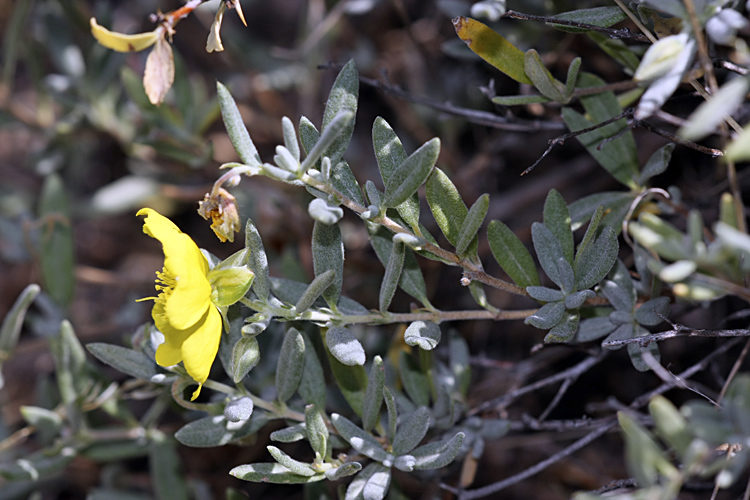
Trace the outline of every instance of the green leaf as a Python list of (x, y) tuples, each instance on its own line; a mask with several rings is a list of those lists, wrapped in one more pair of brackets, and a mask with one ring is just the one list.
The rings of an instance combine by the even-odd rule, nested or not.
[(368, 380), (367, 373), (362, 365), (349, 366), (342, 363), (331, 354), (330, 350), (326, 350), (331, 370), (336, 380), (338, 386), (347, 402), (358, 416), (362, 416), (363, 406)]
[(241, 397), (231, 400), (227, 403), (224, 409), (224, 417), (231, 422), (243, 422), (251, 418), (254, 408), (253, 400), (249, 397)]
[(307, 117), (301, 116), (299, 124), (299, 135), (301, 144), (307, 155), (311, 152), (320, 138), (320, 133), (312, 122)]
[(148, 447), (150, 475), (153, 479), (154, 489), (157, 500), (185, 500), (189, 498), (184, 476), (180, 468), (180, 458), (177, 452), (174, 438), (159, 431), (150, 431), (151, 439)]
[(405, 245), (399, 241), (394, 241), (380, 289), (379, 296), (379, 309), (382, 313), (386, 312), (392, 300), (399, 282), (403, 268), (405, 253)]
[(153, 360), (141, 352), (115, 345), (103, 343), (90, 343), (85, 346), (95, 357), (104, 363), (115, 368), (119, 371), (142, 380), (150, 381), (155, 374), (159, 373)]
[(533, 286), (538, 286), (540, 282), (536, 266), (530, 253), (518, 237), (501, 221), (493, 220), (488, 224), (487, 235), (489, 244), (493, 255), (501, 267), (516, 284), (522, 287)]
[(239, 426), (235, 422), (231, 422), (223, 416), (209, 416), (190, 422), (177, 431), (174, 437), (185, 446), (200, 448), (222, 446), (231, 442), (239, 440), (253, 434), (262, 428), (268, 420), (264, 412), (255, 410), (251, 418)]
[(540, 302), (554, 302), (563, 300), (565, 296), (562, 291), (542, 286), (530, 286), (526, 288), (526, 290), (529, 296)]
[(383, 392), (385, 381), (385, 370), (381, 356), (375, 356), (370, 371), (367, 388), (363, 404), (362, 421), (363, 429), (368, 432), (378, 424), (380, 416), (380, 410), (383, 399)]
[(411, 323), (404, 332), (404, 340), (407, 345), (413, 346), (417, 346), (424, 350), (431, 350), (438, 346), (441, 338), (441, 331), (439, 325), (432, 322), (419, 320)]
[(331, 354), (340, 362), (348, 366), (363, 365), (366, 358), (364, 349), (361, 344), (354, 336), (349, 329), (342, 327), (334, 327), (329, 329), (326, 335), (326, 343)]
[(286, 467), (278, 463), (258, 463), (254, 464), (247, 464), (238, 466), (229, 471), (229, 474), (239, 479), (252, 482), (258, 482), (278, 484), (301, 484), (319, 481), (325, 479), (325, 475), (321, 473), (316, 474), (312, 476), (303, 476), (296, 474)]
[(574, 249), (573, 235), (571, 227), (571, 220), (567, 206), (563, 198), (557, 190), (551, 188), (545, 201), (543, 212), (543, 223), (552, 233), (560, 243), (562, 249), (564, 258), (571, 264), (573, 263)]
[(600, 205), (605, 206), (605, 214), (601, 222), (604, 225), (612, 227), (619, 233), (621, 229), (623, 220), (638, 193), (630, 192), (602, 192), (587, 196), (573, 202), (568, 207), (571, 216), (572, 230), (578, 230), (584, 223), (590, 219)]
[(434, 442), (418, 447), (411, 452), (411, 455), (415, 457), (416, 461), (414, 468), (418, 470), (425, 470), (441, 468), (446, 466), (452, 462), (457, 456), (461, 448), (465, 434), (460, 431), (449, 440)]
[(237, 106), (229, 91), (224, 85), (217, 81), (217, 92), (222, 115), (229, 137), (242, 162), (247, 165), (254, 166), (260, 166), (262, 162), (255, 146), (245, 126)]
[(254, 337), (243, 337), (235, 344), (232, 350), (232, 358), (231, 365), (232, 379), (235, 384), (239, 384), (252, 369), (257, 365), (260, 360), (260, 349), (258, 345), (258, 340)]
[(399, 356), (399, 372), (404, 389), (413, 403), (418, 406), (428, 406), (431, 392), (429, 379), (410, 355), (404, 351), (400, 351)]
[(544, 343), (566, 343), (572, 340), (575, 336), (579, 324), (580, 316), (578, 313), (572, 313), (568, 312), (564, 316), (563, 320), (552, 328), (544, 338)]
[(524, 324), (529, 324), (537, 328), (544, 330), (549, 330), (562, 321), (565, 314), (565, 305), (562, 301), (558, 301), (545, 304), (536, 312), (524, 320)]
[(364, 206), (364, 199), (362, 195), (361, 189), (354, 176), (347, 162), (342, 161), (335, 164), (331, 171), (331, 175), (330, 176), (332, 185), (350, 199)]
[(77, 453), (73, 447), (66, 446), (56, 453), (50, 454), (45, 450), (40, 450), (27, 455), (21, 460), (17, 460), (10, 462), (0, 463), (0, 477), (10, 481), (37, 481), (45, 479), (58, 474), (64, 470), (75, 458)]
[(429, 176), (438, 158), (440, 151), (440, 141), (437, 137), (424, 144), (396, 167), (385, 180), (385, 193), (381, 203), (385, 207), (397, 207), (412, 197)]
[[(391, 127), (381, 116), (374, 120), (372, 135), (373, 135), (373, 145), (379, 169), (384, 185), (388, 184), (387, 180), (397, 168), (407, 159), (407, 155), (401, 142)], [(403, 220), (414, 230), (418, 229), (420, 209), (419, 199), (416, 192), (396, 208)]]
[(430, 412), (428, 408), (421, 406), (414, 412), (399, 426), (392, 445), (394, 455), (403, 455), (412, 451), (424, 438), (429, 428), (430, 418)]
[(746, 161), (750, 158), (750, 125), (745, 126), (741, 132), (727, 147), (724, 159), (727, 161), (731, 161), (735, 162)]
[(386, 386), (384, 386), (383, 395), (386, 404), (388, 420), (387, 432), (386, 436), (389, 442), (393, 443), (397, 429), (398, 413), (396, 401), (392, 391)]
[(273, 432), (269, 436), (271, 440), (279, 442), (288, 443), (297, 442), (302, 440), (308, 438), (306, 427), (305, 423), (298, 424), (283, 428)]
[(564, 93), (565, 100), (568, 101), (570, 100), (574, 93), (577, 81), (580, 68), (582, 61), (580, 57), (578, 57), (573, 60), (569, 66), (567, 75)]
[(677, 135), (692, 141), (698, 141), (713, 133), (723, 121), (727, 117), (734, 113), (745, 100), (750, 84), (750, 77), (738, 77), (725, 84), (707, 101), (702, 102), (688, 118), (686, 124), (677, 131)]
[(327, 225), (316, 221), (313, 228), (312, 239), (313, 266), (316, 277), (330, 270), (335, 271), (335, 278), (331, 285), (323, 291), (323, 297), (331, 308), (335, 310), (343, 283), (344, 247), (338, 225)]
[(640, 60), (634, 53), (629, 46), (619, 39), (613, 39), (601, 33), (590, 31), (587, 34), (606, 54), (623, 66), (628, 74), (633, 74), (639, 65)]
[(58, 336), (50, 338), (50, 347), (55, 363), (58, 386), (60, 397), (65, 406), (68, 418), (76, 429), (81, 424), (83, 397), (83, 392), (90, 383), (86, 371), (86, 361), (85, 350), (77, 338), (72, 326), (68, 320), (62, 320)]
[(340, 466), (333, 469), (328, 469), (325, 473), (326, 478), (330, 481), (337, 481), (340, 479), (353, 475), (362, 470), (362, 465), (358, 462), (346, 462)]
[(643, 168), (639, 181), (642, 185), (649, 179), (666, 171), (668, 165), (675, 147), (675, 143), (669, 143), (660, 148), (652, 154), (644, 167)]
[(660, 476), (666, 472), (671, 475), (679, 475), (678, 471), (672, 465), (647, 430), (627, 414), (623, 412), (618, 412), (618, 419), (625, 438), (626, 449), (625, 454), (628, 470), (635, 478), (640, 487), (651, 486), (657, 484)]
[(619, 249), (616, 232), (610, 227), (605, 226), (594, 244), (589, 247), (582, 252), (575, 268), (576, 280), (576, 290), (583, 290), (591, 287), (603, 279), (611, 269), (615, 263)]
[(489, 195), (485, 193), (478, 198), (469, 210), (459, 233), (458, 240), (456, 247), (456, 251), (460, 256), (464, 256), (469, 246), (477, 237), (478, 232), (483, 222), (489, 208)]
[[(578, 136), (579, 141), (597, 161), (604, 168), (618, 181), (630, 188), (638, 187), (634, 179), (638, 176), (638, 165), (637, 152), (632, 134), (629, 130), (621, 134), (627, 126), (626, 120), (622, 119), (608, 125)], [(622, 110), (613, 92), (604, 92), (580, 97), (586, 113), (586, 117), (567, 107), (562, 108), (562, 116), (569, 129), (573, 132), (595, 125), (620, 114)], [(604, 85), (604, 81), (594, 75), (584, 72), (579, 75), (578, 82), (579, 88), (585, 88)], [(603, 141), (615, 136), (619, 136), (600, 147)]]
[(499, 34), (484, 24), (471, 18), (458, 17), (453, 20), (454, 27), (460, 39), (464, 41), (472, 51), (493, 66), (519, 83), (533, 84), (524, 71), (524, 53)]
[(296, 460), (275, 446), (269, 445), (266, 448), (275, 460), (295, 474), (302, 476), (311, 477), (316, 474), (310, 465)]
[[(325, 126), (320, 136), (305, 158), (300, 167), (300, 171), (305, 172), (310, 169), (315, 167), (319, 160), (324, 156), (328, 156), (331, 160), (331, 164), (335, 165), (341, 161), (341, 155), (339, 154), (335, 161), (327, 154), (329, 150), (338, 147), (338, 144), (342, 142), (342, 137), (346, 135), (349, 130), (353, 128), (354, 115), (351, 111), (343, 110), (337, 115), (335, 115), (327, 126)], [(351, 136), (346, 139), (348, 145)]]
[(322, 365), (312, 341), (305, 333), (302, 334), (305, 344), (305, 356), (303, 374), (302, 379), (298, 388), (298, 392), (306, 402), (314, 404), (319, 408), (325, 409), (326, 397), (326, 384)]
[(532, 240), (537, 257), (542, 268), (550, 279), (559, 286), (561, 286), (561, 281), (558, 268), (558, 261), (565, 258), (561, 244), (558, 239), (547, 226), (541, 223), (536, 222), (532, 224)]
[(307, 436), (313, 451), (323, 459), (327, 458), (326, 457), (329, 437), (329, 433), (324, 417), (314, 404), (305, 406), (305, 424)]
[(287, 401), (296, 392), (302, 377), (304, 366), (304, 361), (305, 345), (302, 336), (298, 330), (294, 328), (290, 328), (286, 333), (283, 340), (277, 363), (275, 381), (278, 401), (283, 402)]
[(331, 159), (332, 166), (338, 164), (351, 139), (355, 123), (353, 118), (356, 114), (358, 102), (359, 78), (358, 72), (354, 60), (349, 60), (339, 73), (334, 83), (326, 103), (323, 120), (321, 141), (334, 121), (336, 116), (342, 113), (351, 113), (351, 118), (342, 131), (336, 134), (337, 139), (328, 146), (323, 154)]
[(524, 60), (524, 69), (526, 74), (540, 93), (551, 100), (558, 102), (563, 103), (567, 100), (563, 94), (564, 90), (562, 83), (556, 80), (542, 63), (541, 58), (535, 49), (530, 49), (525, 53)]
[(577, 269), (582, 254), (584, 254), (595, 240), (598, 231), (599, 225), (602, 219), (604, 212), (604, 206), (600, 205), (593, 214), (583, 238), (576, 251), (574, 265)]
[(390, 470), (379, 463), (371, 463), (360, 472), (349, 485), (345, 495), (344, 500), (382, 500), (387, 492), (390, 481), (391, 474)]
[(517, 95), (515, 96), (496, 96), (491, 99), (493, 103), (505, 106), (512, 106), (533, 104), (540, 103), (546, 103), (552, 100), (542, 95)]
[[(17, 344), (28, 308), (39, 294), (41, 290), (40, 286), (36, 284), (30, 284), (21, 292), (3, 320), (0, 329), (0, 363), (11, 356)], [(2, 383), (0, 380), (0, 388), (2, 388)]]
[(471, 381), (471, 376), (470, 353), (467, 342), (463, 337), (456, 335), (452, 335), (449, 342), (450, 354), (450, 368), (456, 380), (456, 386), (461, 394), (465, 396), (468, 392)]
[(331, 415), (331, 422), (341, 437), (347, 441), (354, 449), (374, 460), (381, 462), (387, 460), (388, 454), (383, 448), (381, 444), (369, 433), (360, 428), (348, 419), (335, 413)]
[[(620, 7), (613, 6), (611, 7), (600, 7), (580, 9), (551, 16), (553, 19), (557, 19), (602, 27), (610, 27), (628, 18)], [(553, 22), (547, 22), (547, 24), (559, 30), (574, 33), (581, 33), (589, 31), (587, 28), (581, 28), (572, 26), (556, 24)]]
[(291, 153), (293, 158), (299, 163), (300, 157), (300, 148), (293, 122), (288, 117), (284, 116), (282, 119), (282, 131), (284, 140), (284, 144), (287, 150)]
[(334, 270), (329, 270), (316, 277), (313, 281), (307, 288), (304, 293), (297, 302), (295, 306), (295, 310), (298, 314), (307, 310), (323, 292), (326, 289), (332, 284), (335, 278), (336, 274)]
[(690, 445), (693, 438), (688, 428), (688, 424), (685, 418), (675, 406), (671, 402), (661, 395), (656, 395), (649, 401), (649, 411), (653, 419), (656, 430), (658, 436), (672, 447), (676, 452), (678, 457), (682, 457)]
[(455, 246), (458, 242), (462, 226), (468, 214), (468, 210), (455, 186), (441, 169), (435, 168), (426, 183), (426, 197), (434, 218), (443, 233), (450, 243)]
[(247, 266), (254, 272), (254, 278), (252, 286), (253, 290), (260, 300), (267, 301), (270, 293), (270, 283), (268, 261), (262, 240), (253, 221), (248, 216), (245, 228), (245, 246), (249, 251)]
[(59, 306), (67, 309), (73, 298), (75, 284), (74, 269), (75, 265), (74, 258), (73, 230), (68, 197), (65, 187), (59, 175), (55, 173), (46, 176), (40, 197), (39, 217), (42, 223), (40, 238), (40, 250), (41, 272), (46, 291)]

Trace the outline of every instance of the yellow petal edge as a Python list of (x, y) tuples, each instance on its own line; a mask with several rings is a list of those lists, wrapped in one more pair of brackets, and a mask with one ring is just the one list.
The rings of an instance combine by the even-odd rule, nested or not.
[(111, 31), (101, 26), (97, 23), (96, 19), (92, 17), (90, 21), (92, 35), (103, 46), (119, 52), (133, 52), (143, 50), (155, 44), (161, 35), (161, 30), (157, 28), (156, 30), (149, 32), (129, 35)]

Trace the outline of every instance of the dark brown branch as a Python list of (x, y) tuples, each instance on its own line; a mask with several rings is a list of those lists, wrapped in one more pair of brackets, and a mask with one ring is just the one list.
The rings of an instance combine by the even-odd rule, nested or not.
[(644, 35), (632, 32), (626, 28), (619, 29), (607, 28), (585, 23), (549, 17), (526, 14), (509, 10), (502, 16), (515, 19), (536, 21), (543, 22), (552, 25), (560, 25), (574, 27), (592, 31), (596, 31), (604, 34), (614, 39), (621, 39), (626, 38), (649, 43), (649, 39)]

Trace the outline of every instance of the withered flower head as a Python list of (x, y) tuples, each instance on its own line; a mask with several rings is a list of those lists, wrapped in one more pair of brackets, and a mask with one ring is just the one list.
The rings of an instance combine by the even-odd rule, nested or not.
[(205, 195), (204, 200), (200, 201), (198, 212), (203, 218), (212, 220), (211, 228), (217, 236), (223, 243), (227, 241), (234, 242), (234, 233), (240, 231), (240, 221), (235, 197), (223, 188), (220, 188)]

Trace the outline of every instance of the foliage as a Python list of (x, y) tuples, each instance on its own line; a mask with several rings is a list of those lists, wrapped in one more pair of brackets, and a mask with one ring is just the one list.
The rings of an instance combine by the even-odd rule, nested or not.
[[(746, 101), (750, 55), (740, 35), (749, 23), (725, 1), (654, 1), (579, 9), (545, 18), (508, 11), (503, 1), (474, 3), (474, 15), (545, 21), (543, 28), (589, 38), (629, 78), (609, 84), (578, 56), (565, 63), (563, 82), (546, 66), (545, 45), (523, 51), (489, 25), (461, 15), (452, 20), (457, 36), (479, 57), (523, 87), (523, 95), (489, 96), (502, 109), (542, 105), (549, 122), (568, 129), (539, 158), (573, 137), (622, 190), (590, 192), (568, 203), (556, 188), (547, 189), (539, 221), (529, 224), (531, 253), (514, 221), (492, 219), (494, 198), (485, 192), (469, 204), (442, 154), (448, 141), (437, 138), (407, 139), (382, 115), (367, 124), (379, 178), (368, 179), (353, 150), (363, 78), (354, 59), (339, 67), (320, 117), (281, 118), (279, 142), (269, 149), (256, 145), (257, 129), (248, 125), (233, 82), (216, 82), (216, 98), (183, 74), (171, 48), (176, 25), (204, 2), (193, 0), (176, 10), (154, 16), (155, 30), (130, 36), (106, 29), (91, 17), (91, 32), (101, 45), (121, 53), (152, 49), (145, 62), (143, 90), (129, 68), (118, 75), (129, 97), (92, 69), (71, 70), (63, 96), (77, 101), (92, 128), (110, 134), (132, 159), (172, 158), (197, 169), (210, 157), (202, 138), (220, 114), (239, 162), (231, 160), (200, 203), (199, 212), (222, 242), (232, 242), (244, 219), (244, 246), (225, 259), (197, 247), (190, 238), (150, 208), (141, 210), (170, 227), (169, 237), (150, 234), (164, 243), (165, 265), (158, 275), (152, 323), (140, 325), (125, 346), (104, 342), (82, 343), (70, 320), (75, 284), (75, 237), (68, 191), (58, 172), (46, 173), (39, 198), (35, 245), (43, 288), (31, 283), (19, 296), (0, 328), (0, 363), (13, 357), (31, 303), (47, 299), (55, 329), (49, 335), (56, 385), (38, 405), (22, 407), (20, 414), (39, 442), (36, 450), (0, 446), (0, 477), (22, 492), (35, 490), (81, 457), (104, 462), (148, 456), (155, 497), (179, 499), (199, 496), (180, 478), (178, 445), (193, 448), (252, 445), (263, 430), (271, 429), (267, 461), (232, 464), (228, 474), (246, 482), (303, 485), (307, 496), (324, 491), (312, 483), (335, 482), (344, 500), (397, 498), (403, 477), (429, 478), (466, 500), (490, 495), (508, 486), (503, 481), (471, 489), (485, 446), (511, 431), (542, 426), (574, 380), (612, 351), (625, 346), (635, 371), (652, 372), (667, 386), (649, 396), (653, 431), (643, 425), (638, 398), (618, 416), (625, 443), (624, 459), (637, 487), (614, 498), (675, 498), (688, 480), (710, 478), (718, 488), (729, 488), (743, 477), (747, 464), (750, 377), (729, 373), (716, 408), (703, 401), (690, 401), (679, 410), (660, 393), (687, 384), (662, 366), (657, 334), (648, 330), (668, 322), (676, 335), (690, 330), (669, 320), (676, 310), (730, 297), (749, 301), (750, 243), (734, 161), (748, 160), (747, 132), (731, 117)], [(519, 321), (544, 331), (543, 344), (564, 344), (590, 357), (538, 386), (563, 380), (561, 390), (534, 424), (513, 421), (503, 405), (538, 387), (533, 383), (481, 404), (473, 401), (472, 369), (478, 363), (468, 340), (445, 324), (455, 320)], [(276, 276), (265, 225), (244, 215), (238, 185), (247, 178), (299, 192), (311, 221), (308, 241), (312, 279)], [(653, 186), (656, 177), (668, 171), (675, 148), (722, 157), (730, 192), (722, 194), (709, 228), (698, 208), (680, 199), (678, 190)], [(97, 191), (91, 205), (100, 213), (130, 211), (137, 206), (164, 206), (159, 179), (134, 172)], [(383, 269), (373, 309), (362, 305), (345, 262), (355, 224), (367, 237)], [(696, 79), (704, 77), (711, 92), (672, 135), (644, 120), (662, 116), (683, 82), (702, 88)], [(460, 269), (454, 288), (466, 287), (477, 308), (444, 311), (435, 305), (426, 268)], [(728, 46), (743, 73), (719, 86), (708, 53), (707, 36), (713, 44)], [(642, 161), (633, 127), (656, 130), (671, 140)], [(225, 9), (234, 7), (245, 22), (239, 1), (221, 1), (211, 26), (207, 51), (224, 50), (220, 34)], [(652, 45), (623, 43), (628, 30), (612, 28), (628, 18), (648, 35)], [(170, 404), (187, 422), (172, 434), (162, 420)], [(536, 304), (530, 309), (500, 308), (497, 292)], [(184, 347), (203, 326), (208, 314), (211, 344)], [(91, 50), (92, 67), (122, 64), (97, 47)], [(404, 326), (389, 344), (371, 338), (391, 323)], [(728, 140), (719, 151), (694, 143), (717, 132)], [(138, 412), (126, 402), (133, 397), (154, 399), (148, 411)], [(609, 416), (590, 434), (594, 440), (616, 424)], [(191, 272), (177, 272), (175, 263), (187, 248), (196, 250), (181, 264)], [(102, 363), (131, 378), (114, 382)], [(717, 331), (719, 337), (748, 336), (747, 330)], [(605, 498), (597, 493), (582, 493), (580, 499)], [(497, 264), (504, 277), (488, 272)], [(128, 126), (133, 114), (144, 121)], [(732, 452), (714, 454), (722, 445)], [(201, 303), (196, 312), (188, 299)]]

